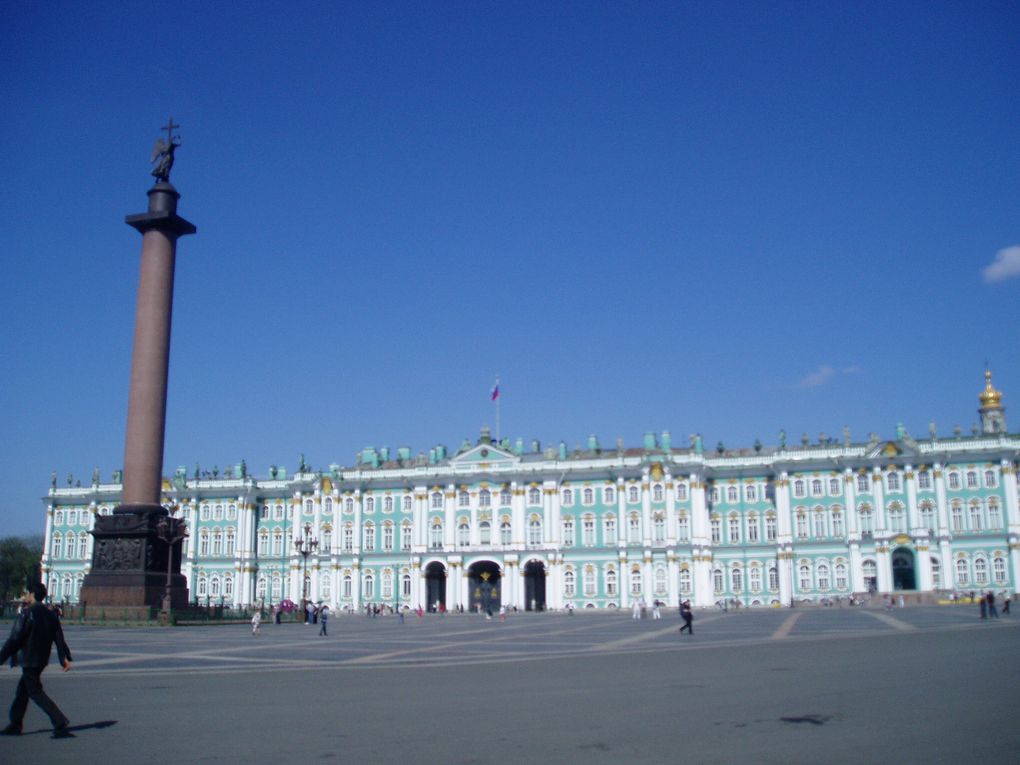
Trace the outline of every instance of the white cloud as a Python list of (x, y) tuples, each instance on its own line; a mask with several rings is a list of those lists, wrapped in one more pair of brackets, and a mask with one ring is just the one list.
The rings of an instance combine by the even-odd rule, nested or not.
[(983, 269), (984, 282), (996, 282), (1020, 276), (1020, 244), (999, 250), (996, 254), (994, 262)]
[(836, 370), (827, 365), (823, 365), (799, 382), (799, 387), (804, 388), (810, 388), (817, 387), (826, 383), (836, 374)]

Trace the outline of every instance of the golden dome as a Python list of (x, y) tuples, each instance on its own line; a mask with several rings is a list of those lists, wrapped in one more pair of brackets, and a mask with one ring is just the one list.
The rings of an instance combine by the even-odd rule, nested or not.
[(1001, 408), (1002, 393), (994, 388), (992, 384), (992, 374), (989, 370), (985, 370), (985, 389), (978, 395), (982, 408), (988, 409), (993, 408)]

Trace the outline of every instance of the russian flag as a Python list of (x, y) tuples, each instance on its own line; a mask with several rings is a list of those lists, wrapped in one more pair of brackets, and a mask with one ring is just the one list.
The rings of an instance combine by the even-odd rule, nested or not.
[(490, 399), (494, 401), (499, 397), (500, 393), (499, 388), (499, 384), (498, 379), (496, 383), (492, 388), (490, 394)]

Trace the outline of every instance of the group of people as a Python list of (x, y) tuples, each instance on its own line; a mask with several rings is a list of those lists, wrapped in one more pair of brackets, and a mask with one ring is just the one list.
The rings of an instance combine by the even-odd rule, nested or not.
[[(636, 620), (648, 618), (648, 610), (646, 602), (642, 598), (634, 601), (632, 608), (632, 619)], [(657, 599), (652, 602), (651, 617), (654, 620), (661, 619), (661, 607), (668, 605), (664, 602)]]
[[(979, 596), (980, 618), (983, 619), (999, 617), (995, 594), (991, 591)], [(1004, 598), (1002, 614), (1010, 614), (1010, 599), (1008, 595)]]

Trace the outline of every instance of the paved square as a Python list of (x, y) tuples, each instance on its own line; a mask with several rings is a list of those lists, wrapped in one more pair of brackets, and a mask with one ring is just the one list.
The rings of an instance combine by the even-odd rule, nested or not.
[[(319, 637), (317, 626), (265, 624), (258, 638), (244, 625), (166, 629), (65, 627), (76, 662), (69, 675), (51, 665), (43, 681), (76, 727), (74, 740), (51, 741), (41, 711), (30, 706), (24, 737), (0, 740), (0, 760), (11, 762), (282, 762), (332, 759), (361, 763), (509, 763), (833, 762), (1014, 761), (1020, 738), (1016, 723), (1019, 624), (1009, 617), (981, 623), (974, 608), (919, 607), (886, 611), (852, 608), (697, 613), (694, 637), (679, 634), (675, 611), (658, 620), (633, 621), (628, 614), (520, 614), (503, 623), (474, 616), (410, 618), (347, 616), (330, 619), (330, 637)], [(19, 672), (0, 669), (0, 704), (9, 704)]]

